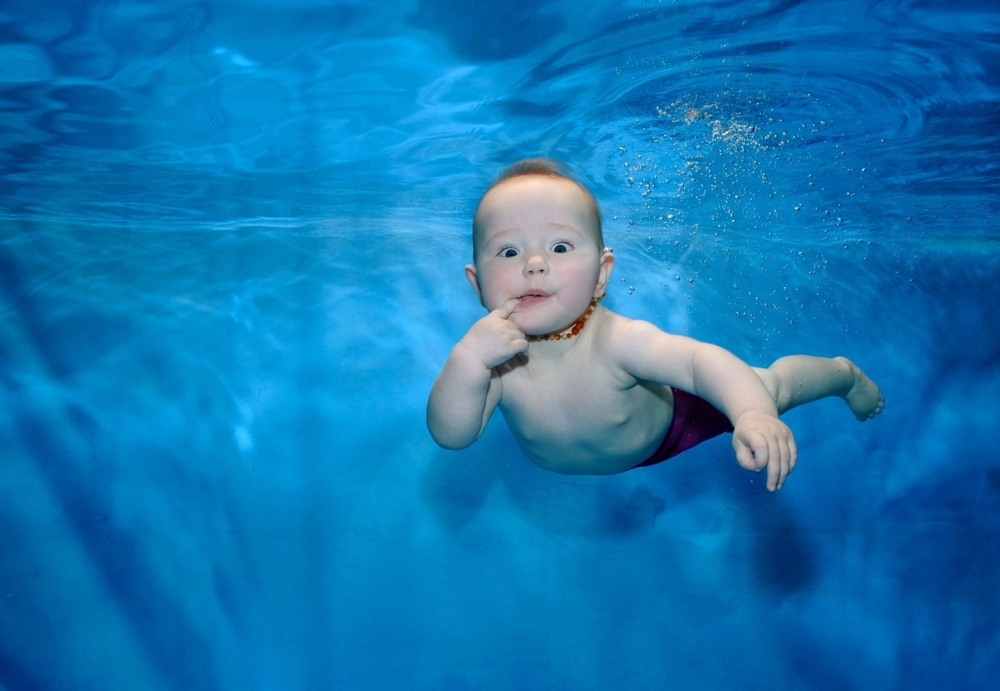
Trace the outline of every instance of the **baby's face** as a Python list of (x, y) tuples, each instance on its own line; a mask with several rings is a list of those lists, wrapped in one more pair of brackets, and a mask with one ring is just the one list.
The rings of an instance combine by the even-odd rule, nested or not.
[(496, 186), (485, 196), (478, 209), (475, 265), (466, 266), (467, 276), (487, 309), (493, 311), (512, 298), (520, 298), (509, 317), (525, 334), (536, 335), (567, 328), (584, 313), (594, 297), (602, 297), (613, 263), (612, 255), (604, 253), (600, 244), (596, 219), (588, 198), (577, 185), (567, 180), (539, 175), (527, 175), (509, 179)]

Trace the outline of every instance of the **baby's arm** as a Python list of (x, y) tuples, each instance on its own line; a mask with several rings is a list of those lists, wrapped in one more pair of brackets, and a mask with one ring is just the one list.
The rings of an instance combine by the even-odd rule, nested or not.
[(453, 349), (432, 387), (427, 406), (427, 424), (432, 437), (440, 446), (451, 449), (465, 448), (474, 442), (482, 432), (500, 399), (502, 391), (499, 376), (492, 369), (518, 354), (527, 351), (528, 344), (524, 334), (507, 318), (520, 299), (514, 298), (476, 322)]
[(614, 339), (614, 346), (623, 368), (635, 378), (664, 384), (684, 390), (706, 399), (727, 416), (734, 426), (733, 444), (739, 464), (746, 469), (760, 471), (766, 467), (768, 471), (767, 488), (773, 491), (780, 488), (797, 461), (797, 451), (793, 435), (787, 426), (779, 420), (776, 405), (760, 378), (746, 363), (722, 348), (685, 337), (668, 334), (646, 322), (632, 321), (625, 324)]

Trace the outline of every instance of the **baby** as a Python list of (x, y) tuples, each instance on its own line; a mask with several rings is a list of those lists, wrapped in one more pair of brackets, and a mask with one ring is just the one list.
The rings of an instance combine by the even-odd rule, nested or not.
[(466, 448), (478, 438), (497, 405), (527, 458), (545, 469), (568, 474), (611, 474), (658, 463), (723, 432), (732, 432), (736, 459), (743, 468), (759, 472), (766, 467), (768, 490), (780, 489), (797, 462), (794, 436), (778, 415), (796, 406), (830, 396), (842, 397), (859, 421), (875, 417), (884, 407), (884, 397), (873, 381), (848, 359), (792, 356), (779, 359), (767, 369), (753, 368), (722, 348), (665, 332), (649, 323), (626, 318), (596, 304), (604, 296), (614, 264), (613, 252), (603, 246), (600, 213), (593, 196), (550, 159), (525, 159), (507, 168), (481, 199), (473, 220), (474, 263), (465, 267), (466, 276), (489, 314), (478, 320), (452, 350), (430, 392), (427, 425), (437, 444), (450, 449)]

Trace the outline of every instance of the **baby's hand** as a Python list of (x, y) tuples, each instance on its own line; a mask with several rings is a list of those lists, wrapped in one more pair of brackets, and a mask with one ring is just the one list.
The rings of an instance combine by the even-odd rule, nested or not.
[(751, 410), (742, 414), (736, 421), (733, 437), (733, 444), (739, 464), (746, 469), (759, 472), (766, 467), (768, 472), (767, 479), (767, 488), (771, 491), (780, 490), (789, 473), (794, 469), (797, 459), (797, 450), (794, 438), (789, 428), (775, 416), (759, 410)]
[(516, 305), (520, 302), (520, 298), (511, 298), (498, 308), (476, 322), (458, 344), (484, 363), (487, 368), (494, 368), (528, 349), (528, 343), (525, 336), (508, 317)]

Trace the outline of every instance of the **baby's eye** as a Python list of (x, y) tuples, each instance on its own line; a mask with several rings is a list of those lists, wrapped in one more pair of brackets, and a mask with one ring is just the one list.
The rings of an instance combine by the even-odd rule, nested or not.
[(555, 253), (564, 253), (570, 251), (571, 247), (568, 243), (564, 242), (559, 242), (552, 246), (551, 251)]
[(497, 256), (507, 258), (511, 258), (516, 256), (520, 253), (516, 248), (510, 247), (506, 247), (501, 249)]

